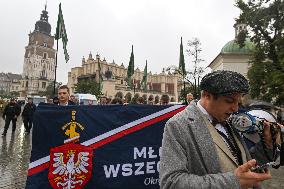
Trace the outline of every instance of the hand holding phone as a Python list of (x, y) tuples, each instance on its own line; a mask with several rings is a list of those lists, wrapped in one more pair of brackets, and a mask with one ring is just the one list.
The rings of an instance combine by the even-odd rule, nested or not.
[(275, 162), (268, 162), (270, 163), (266, 163), (264, 164), (259, 166), (258, 164), (256, 167), (251, 168), (252, 173), (253, 172), (260, 173), (266, 173), (268, 170), (268, 168), (271, 168), (274, 163)]
[(262, 181), (266, 180), (271, 179), (271, 173), (268, 171), (263, 173), (259, 173), (251, 172), (253, 171), (251, 170), (256, 168), (256, 160), (254, 159), (252, 159), (235, 169), (234, 173), (239, 180), (240, 182), (241, 188), (253, 188), (254, 186), (258, 186)]

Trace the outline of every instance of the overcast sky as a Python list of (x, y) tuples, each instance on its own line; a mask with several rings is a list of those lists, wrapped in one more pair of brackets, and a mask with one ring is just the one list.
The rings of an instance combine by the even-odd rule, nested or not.
[[(126, 67), (128, 65), (132, 44), (134, 45), (135, 67), (139, 67), (140, 71), (144, 69), (146, 58), (148, 61), (148, 71), (160, 73), (164, 67), (171, 65), (178, 65), (180, 37), (183, 36), (184, 49), (187, 49), (187, 41), (195, 37), (200, 40), (202, 49), (201, 58), (205, 60), (204, 66), (207, 66), (218, 54), (223, 46), (230, 40), (234, 39), (234, 30), (233, 25), (240, 12), (234, 5), (235, 0), (75, 0), (47, 0), (47, 9), (49, 17), (49, 22), (52, 27), (52, 34), (55, 33), (58, 10), (58, 6), (61, 1), (62, 9), (69, 41), (67, 47), (70, 57), (68, 64), (64, 63), (64, 56), (61, 41), (59, 47), (58, 72), (58, 80), (66, 84), (67, 80), (67, 73), (73, 67), (81, 65), (81, 61), (83, 56), (87, 57), (91, 51), (94, 57), (98, 53), (109, 62), (115, 61), (119, 65), (123, 62)], [(41, 12), (44, 8), (46, 0), (0, 0), (0, 50), (0, 72), (5, 72), (22, 73), (23, 67), (25, 47), (28, 43), (28, 36), (29, 32), (34, 30), (35, 22), (39, 20)], [(191, 58), (185, 54), (186, 67), (190, 68)]]

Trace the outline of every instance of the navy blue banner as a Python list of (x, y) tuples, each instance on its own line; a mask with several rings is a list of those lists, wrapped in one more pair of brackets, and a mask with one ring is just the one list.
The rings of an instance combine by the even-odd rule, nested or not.
[[(162, 136), (165, 123), (168, 119), (178, 112), (184, 109), (184, 106), (177, 105), (173, 106), (128, 105), (88, 106), (58, 106), (40, 105), (35, 114), (32, 141), (32, 150), (26, 186), (29, 189), (39, 189), (52, 188), (48, 178), (48, 174), (53, 174), (53, 180), (55, 188), (68, 188), (72, 186), (76, 188), (81, 188), (80, 185), (83, 181), (87, 182), (84, 188), (117, 189), (138, 189), (142, 188), (159, 189), (159, 150), (161, 146)], [(90, 170), (84, 170), (90, 164), (83, 162), (88, 160), (87, 156), (83, 156), (84, 152), (84, 146), (92, 149), (92, 164)], [(62, 151), (62, 149), (73, 143), (82, 145), (82, 151), (80, 156), (75, 150)], [(55, 151), (51, 159), (50, 152), (51, 148)], [(92, 173), (90, 180), (86, 179), (88, 173)], [(51, 160), (55, 160), (55, 163), (50, 164)], [(51, 165), (53, 169), (49, 172)]]

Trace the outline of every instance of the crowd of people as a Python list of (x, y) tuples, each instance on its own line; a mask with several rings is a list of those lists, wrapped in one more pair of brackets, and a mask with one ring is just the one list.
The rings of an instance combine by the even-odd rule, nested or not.
[[(138, 98), (132, 97), (134, 98), (129, 101), (127, 101), (127, 99), (119, 97), (110, 98), (105, 96), (100, 96), (99, 101), (96, 103), (100, 105), (115, 104), (121, 104), (125, 105), (130, 104), (140, 104), (159, 105), (166, 105), (170, 104), (170, 99), (169, 95), (165, 94), (163, 94), (158, 102), (155, 103), (154, 99), (148, 99), (148, 100), (140, 96), (136, 97)], [(74, 95), (70, 95), (69, 92), (69, 88), (65, 85), (63, 85), (59, 87), (58, 92), (58, 96), (48, 100), (48, 103), (52, 104), (63, 105), (61, 106), (68, 105), (83, 105), (83, 103), (80, 103), (78, 99)], [(89, 100), (87, 105), (95, 105), (93, 101)]]
[(28, 98), (28, 102), (24, 105), (23, 112), (21, 109), (21, 105), (17, 103), (15, 98), (11, 98), (9, 102), (7, 103), (3, 109), (2, 116), (2, 117), (5, 121), (4, 129), (2, 135), (2, 136), (6, 136), (8, 130), (11, 122), (12, 122), (12, 133), (14, 133), (16, 129), (16, 123), (19, 116), (21, 115), (24, 124), (25, 130), (25, 131), (28, 135), (30, 133), (33, 123), (33, 115), (36, 110), (36, 106), (33, 102), (32, 98)]
[[(19, 116), (21, 115), (24, 125), (26, 134), (29, 134), (32, 128), (33, 122), (33, 115), (36, 110), (36, 106), (33, 102), (33, 98), (28, 98), (28, 102), (24, 106), (21, 112), (21, 104), (17, 103), (16, 98), (11, 98), (7, 104), (1, 103), (1, 109), (2, 117), (5, 121), (4, 129), (2, 135), (2, 136), (6, 136), (8, 130), (11, 122), (12, 122), (12, 133), (14, 133), (16, 129), (16, 123)], [(61, 85), (58, 90), (58, 95), (51, 100), (48, 101), (48, 103), (56, 105), (64, 106), (71, 105), (82, 105), (78, 101), (74, 95), (70, 95), (68, 85)], [(105, 96), (101, 96), (98, 103), (100, 105), (117, 104), (126, 105), (130, 103), (124, 99), (117, 97), (112, 99)], [(169, 96), (165, 94), (161, 96), (159, 105), (169, 105)], [(154, 102), (150, 101), (147, 103), (143, 97), (137, 97), (133, 104), (154, 104)], [(87, 105), (94, 105), (93, 101), (89, 101)]]

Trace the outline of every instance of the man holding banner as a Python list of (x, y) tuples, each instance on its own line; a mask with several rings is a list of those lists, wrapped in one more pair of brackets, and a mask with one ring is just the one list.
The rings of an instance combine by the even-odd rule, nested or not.
[(70, 105), (75, 105), (75, 103), (73, 101), (69, 100), (69, 89), (67, 85), (63, 85), (59, 87), (58, 91), (59, 105), (63, 106)]
[(35, 112), (31, 156), (28, 172), (28, 176), (26, 185), (26, 189), (48, 189), (52, 188), (57, 189), (69, 189), (73, 188), (80, 189), (147, 189), (159, 189), (160, 150), (162, 139), (163, 129), (167, 120), (174, 115), (186, 108), (182, 105), (163, 106), (119, 105), (113, 106), (109, 105), (97, 106), (57, 106), (46, 104), (40, 104)]
[[(256, 161), (262, 164), (269, 161), (264, 152), (264, 146), (266, 146), (269, 155), (273, 154), (271, 148), (272, 142), (269, 123), (265, 124), (263, 135), (265, 145), (261, 142), (257, 143), (253, 150), (249, 152), (240, 135), (226, 121), (232, 113), (238, 111), (238, 103), (243, 94), (247, 93), (249, 89), (248, 82), (241, 74), (230, 71), (217, 71), (207, 74), (202, 80), (200, 86), (202, 91), (201, 98), (197, 103), (190, 106), (170, 119), (166, 124), (163, 136), (161, 155), (160, 174), (160, 184), (162, 189), (206, 188), (231, 188), (229, 189), (259, 187), (261, 182), (271, 178), (270, 172), (258, 173), (251, 171), (256, 165)], [(257, 159), (251, 159), (251, 156)]]

